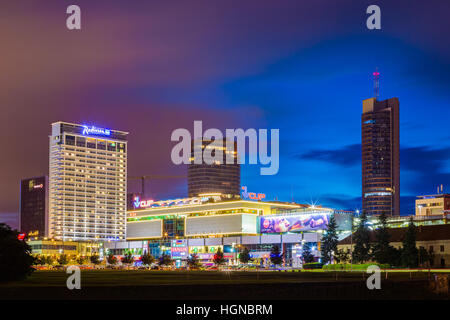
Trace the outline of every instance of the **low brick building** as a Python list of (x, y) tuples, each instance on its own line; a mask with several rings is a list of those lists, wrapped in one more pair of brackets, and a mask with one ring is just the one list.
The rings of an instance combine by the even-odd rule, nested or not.
[[(417, 248), (422, 247), (434, 253), (434, 258), (432, 262), (432, 267), (441, 268), (450, 267), (450, 224), (445, 224), (443, 225), (421, 226), (416, 226), (416, 244)], [(398, 248), (402, 247), (402, 242), (404, 238), (407, 228), (389, 228), (390, 239), (390, 243), (393, 247)], [(351, 236), (348, 236), (339, 242), (337, 249), (350, 250), (352, 242)], [(373, 230), (370, 236), (373, 243), (375, 240), (375, 233)]]

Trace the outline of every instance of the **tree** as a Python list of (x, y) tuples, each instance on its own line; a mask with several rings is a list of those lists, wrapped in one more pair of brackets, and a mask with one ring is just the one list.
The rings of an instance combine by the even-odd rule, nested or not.
[(403, 246), (402, 251), (402, 265), (406, 267), (411, 268), (417, 267), (418, 263), (418, 250), (416, 246), (416, 229), (411, 216), (407, 230), (406, 230), (404, 238), (402, 242)]
[(338, 240), (337, 229), (337, 224), (333, 214), (330, 219), (328, 224), (328, 228), (322, 238), (321, 255), (322, 253), (322, 263), (327, 264), (332, 262), (333, 255), (336, 253), (337, 249)]
[(349, 250), (344, 251), (343, 249), (338, 249), (336, 252), (334, 257), (337, 263), (345, 263), (349, 260), (349, 256), (350, 256)]
[(22, 279), (31, 274), (35, 270), (32, 266), (35, 259), (31, 253), (32, 251), (30, 246), (24, 241), (18, 239), (19, 232), (17, 230), (13, 230), (7, 225), (3, 223), (0, 223), (0, 282), (18, 280)]
[(375, 261), (382, 264), (394, 264), (395, 257), (393, 255), (393, 248), (390, 244), (390, 236), (388, 227), (387, 222), (387, 217), (385, 213), (382, 213), (378, 218), (378, 222), (379, 226), (375, 233), (375, 243), (373, 246), (372, 255)]
[(190, 269), (195, 269), (199, 267), (200, 265), (198, 258), (198, 255), (194, 253), (195, 254), (190, 255), (187, 260), (187, 263)]
[(214, 256), (213, 260), (216, 265), (219, 266), (225, 263), (225, 260), (224, 255), (220, 247), (219, 247), (215, 255)]
[(309, 242), (307, 242), (303, 244), (302, 251), (302, 256), (304, 263), (310, 263), (315, 261), (314, 256), (311, 251), (311, 243)]
[(141, 257), (141, 261), (144, 265), (148, 265), (148, 266), (152, 264), (154, 261), (155, 260), (153, 256), (152, 255), (147, 253), (148, 252), (144, 252), (144, 253)]
[(66, 254), (61, 254), (57, 259), (58, 264), (61, 265), (67, 265), (68, 263), (68, 258)]
[(163, 253), (159, 259), (159, 262), (158, 262), (160, 266), (170, 265), (174, 262), (173, 261), (170, 256), (171, 255), (164, 254)]
[(111, 252), (107, 257), (107, 263), (111, 265), (115, 265), (117, 263), (117, 259), (116, 256), (114, 256)]
[(419, 265), (423, 267), (428, 266), (426, 267), (430, 266), (430, 255), (428, 251), (424, 247), (420, 247), (418, 251), (418, 260)]
[(131, 253), (127, 252), (121, 260), (122, 263), (125, 264), (132, 264), (134, 263), (134, 259)]
[(370, 259), (370, 251), (371, 247), (370, 242), (370, 232), (367, 225), (367, 215), (364, 210), (360, 217), (360, 221), (354, 234), (354, 239), (355, 245), (352, 254), (353, 262), (358, 263), (364, 263)]
[(98, 265), (100, 262), (99, 256), (96, 254), (94, 254), (89, 257), (91, 263), (95, 265)]
[(84, 256), (79, 256), (76, 260), (77, 264), (79, 265), (83, 265), (85, 261), (86, 260)]
[(45, 260), (46, 262), (45, 256), (41, 255), (37, 255), (33, 258), (35, 258), (33, 262), (33, 265), (45, 265)]
[(250, 254), (248, 248), (246, 247), (245, 246), (243, 250), (239, 255), (239, 259), (241, 263), (246, 264), (251, 260)]
[(56, 259), (52, 256), (49, 255), (44, 257), (45, 259), (45, 264), (49, 265), (49, 266), (54, 264), (55, 260)]
[(275, 245), (271, 248), (270, 259), (272, 264), (276, 265), (280, 265), (282, 262), (282, 254), (280, 251), (279, 247), (276, 245)]
[(434, 265), (435, 253), (430, 249), (428, 250), (429, 260), (429, 266), (433, 266)]

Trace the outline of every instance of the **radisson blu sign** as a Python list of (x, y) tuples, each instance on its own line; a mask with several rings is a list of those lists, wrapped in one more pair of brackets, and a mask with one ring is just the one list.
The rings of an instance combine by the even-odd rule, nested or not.
[(85, 135), (93, 135), (110, 136), (111, 134), (111, 130), (103, 128), (99, 128), (94, 126), (88, 126), (84, 125), (83, 128), (82, 134)]

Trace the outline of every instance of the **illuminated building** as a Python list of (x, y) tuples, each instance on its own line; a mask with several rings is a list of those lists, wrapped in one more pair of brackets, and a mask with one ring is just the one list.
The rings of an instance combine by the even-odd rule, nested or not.
[(362, 133), (362, 208), (365, 213), (370, 215), (384, 213), (391, 216), (400, 214), (400, 204), (399, 200), (400, 190), (400, 171), (399, 148), (399, 102), (397, 98), (393, 98), (382, 101), (378, 101), (375, 97), (363, 101), (363, 112), (361, 117)]
[(98, 242), (84, 242), (66, 241), (50, 239), (29, 239), (25, 242), (31, 247), (33, 255), (43, 255), (58, 256), (61, 254), (65, 254), (72, 257), (77, 255), (86, 256), (90, 256), (94, 254), (102, 253), (102, 244)]
[(431, 195), (418, 196), (415, 202), (415, 215), (419, 217), (436, 216), (442, 216), (450, 213), (450, 194), (437, 194)]
[(50, 137), (49, 202), (49, 237), (56, 239), (80, 241), (100, 241), (125, 239), (126, 199), (127, 187), (126, 183), (127, 173), (127, 132), (61, 122), (52, 123), (52, 133)]
[(48, 236), (48, 176), (39, 177), (21, 180), (20, 205), (20, 226), (19, 228), (22, 233), (33, 236)]
[[(237, 163), (237, 146), (235, 142), (233, 151), (226, 148), (226, 140), (221, 140), (223, 160), (217, 163), (207, 164), (212, 159), (204, 151), (210, 148), (220, 148), (217, 146), (211, 146), (212, 141), (204, 140), (198, 143), (202, 148), (196, 151), (195, 143), (193, 139), (191, 151), (191, 162), (188, 166), (188, 193), (189, 197), (195, 197), (207, 194), (218, 194), (234, 196), (238, 197), (240, 193), (240, 164)], [(226, 164), (226, 155), (232, 156), (233, 164)], [(195, 163), (195, 158), (203, 160), (200, 164)], [(210, 154), (213, 158), (214, 153)]]
[[(182, 260), (192, 253), (198, 254), (200, 261), (204, 263), (211, 263), (212, 258), (219, 248), (223, 251), (228, 261), (237, 261), (239, 250), (245, 247), (249, 249), (253, 258), (262, 261), (267, 265), (272, 245), (278, 245), (285, 254), (286, 263), (298, 264), (302, 245), (305, 241), (313, 243), (316, 248), (321, 238), (321, 233), (327, 226), (330, 215), (334, 213), (334, 209), (280, 202), (269, 202), (235, 199), (229, 199), (219, 196), (207, 196), (160, 201), (156, 201), (145, 199), (137, 199), (134, 210), (128, 212), (127, 219), (127, 242), (105, 243), (105, 248), (116, 254), (123, 254), (128, 251), (138, 255), (146, 251), (157, 257), (164, 253), (171, 255), (175, 259)], [(317, 256), (319, 251), (315, 250)]]

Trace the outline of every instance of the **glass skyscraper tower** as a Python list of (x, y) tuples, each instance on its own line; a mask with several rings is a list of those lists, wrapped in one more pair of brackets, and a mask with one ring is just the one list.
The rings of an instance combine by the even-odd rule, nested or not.
[(398, 98), (393, 98), (382, 101), (378, 101), (375, 97), (363, 101), (363, 112), (361, 117), (362, 135), (362, 209), (368, 215), (385, 213), (388, 215), (400, 215), (400, 170), (399, 147), (399, 102)]

